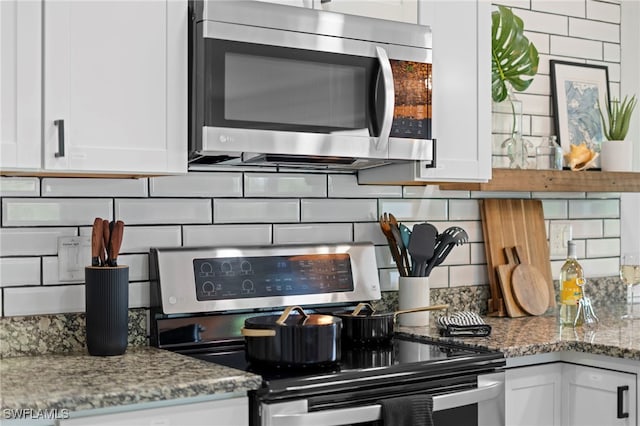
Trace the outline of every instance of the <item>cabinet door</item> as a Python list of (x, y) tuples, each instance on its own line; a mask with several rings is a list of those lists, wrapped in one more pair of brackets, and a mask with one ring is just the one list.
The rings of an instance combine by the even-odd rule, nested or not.
[(491, 75), (491, 52), (490, 48), (491, 26), (490, 2), (475, 0), (426, 0), (420, 5), (419, 24), (431, 26), (433, 33), (433, 134), (437, 141), (437, 168), (418, 167), (417, 180), (473, 181), (485, 181), (491, 178), (491, 99), (490, 95)]
[(506, 371), (505, 408), (505, 424), (511, 426), (559, 426), (561, 419), (561, 391), (562, 367), (560, 363), (511, 369)]
[(39, 169), (41, 165), (41, 44), (42, 40), (41, 25), (42, 8), (40, 2), (12, 0), (14, 1), (0, 1), (0, 65), (0, 166), (1, 170), (14, 169)]
[(84, 426), (88, 425), (97, 426), (197, 426), (223, 425), (248, 426), (249, 422), (249, 409), (247, 397), (227, 399), (191, 404), (185, 404), (160, 408), (137, 410), (119, 413), (73, 418), (73, 412), (70, 419), (58, 421), (57, 426)]
[[(108, 172), (157, 173), (186, 171), (187, 135), (187, 58), (186, 54), (187, 18), (186, 2), (181, 0), (119, 1), (56, 1), (44, 2), (44, 167), (50, 170)], [(60, 124), (64, 125), (64, 134), (60, 130)]]
[(628, 426), (637, 424), (636, 387), (637, 376), (633, 374), (576, 365), (564, 365), (563, 382), (565, 402), (563, 406), (563, 425), (598, 426), (605, 425), (614, 426)]
[(376, 18), (397, 21), (413, 23), (419, 23), (417, 18), (418, 12), (417, 0), (330, 0), (326, 1), (318, 0), (314, 0), (314, 7), (325, 10), (342, 13)]

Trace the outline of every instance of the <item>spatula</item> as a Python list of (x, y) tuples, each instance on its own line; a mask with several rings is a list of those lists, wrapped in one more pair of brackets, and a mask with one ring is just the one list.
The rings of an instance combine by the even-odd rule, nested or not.
[(423, 223), (414, 225), (409, 243), (408, 250), (414, 265), (412, 269), (412, 276), (427, 276), (425, 274), (427, 262), (431, 259), (434, 253), (435, 242), (437, 235), (437, 229), (432, 224), (426, 223)]

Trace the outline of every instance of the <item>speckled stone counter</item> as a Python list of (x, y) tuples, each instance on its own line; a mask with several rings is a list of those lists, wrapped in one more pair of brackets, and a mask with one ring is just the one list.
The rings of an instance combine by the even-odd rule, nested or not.
[(432, 339), (457, 341), (468, 345), (502, 351), (507, 358), (561, 351), (573, 351), (636, 360), (640, 360), (640, 320), (630, 321), (620, 319), (621, 310), (612, 308), (602, 308), (595, 311), (600, 320), (596, 328), (582, 327), (574, 328), (570, 326), (560, 327), (556, 311), (551, 310), (542, 316), (530, 316), (518, 318), (499, 317), (484, 317), (485, 321), (492, 326), (492, 334), (487, 337), (459, 338), (441, 338), (432, 320), (430, 327), (399, 327), (398, 331), (412, 335)]
[(62, 409), (77, 411), (157, 401), (162, 401), (216, 394), (242, 393), (260, 386), (262, 380), (259, 376), (152, 347), (129, 348), (123, 356), (97, 357), (82, 354), (45, 355), (8, 358), (0, 359), (0, 408), (5, 409)]

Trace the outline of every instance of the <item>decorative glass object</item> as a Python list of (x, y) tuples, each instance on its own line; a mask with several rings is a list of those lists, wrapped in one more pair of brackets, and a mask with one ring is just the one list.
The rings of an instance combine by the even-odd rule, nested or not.
[[(509, 95), (505, 101), (498, 103), (494, 103), (494, 112), (500, 115), (505, 122), (497, 127), (502, 127), (509, 137), (502, 142), (500, 146), (502, 152), (506, 153), (509, 168), (524, 169), (529, 168), (529, 154), (533, 152), (533, 145), (530, 141), (523, 137), (522, 117), (523, 113), (522, 102), (515, 97), (510, 90)], [(494, 122), (494, 128), (496, 127)]]

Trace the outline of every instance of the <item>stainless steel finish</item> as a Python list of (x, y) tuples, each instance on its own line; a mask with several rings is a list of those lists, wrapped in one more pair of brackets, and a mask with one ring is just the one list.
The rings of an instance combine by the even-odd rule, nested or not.
[[(203, 127), (202, 137), (192, 141), (190, 157), (192, 170), (207, 167), (197, 161), (205, 157), (215, 157), (214, 165), (249, 165), (300, 167), (324, 170), (359, 170), (398, 162), (419, 161), (433, 161), (433, 141), (422, 139), (390, 138), (393, 115), (393, 83), (389, 59), (432, 63), (432, 41), (430, 27), (317, 10), (252, 1), (231, 1), (209, 0), (204, 3), (197, 20), (202, 29), (203, 37), (229, 40), (375, 58), (381, 58), (386, 96), (384, 120), (380, 137), (372, 137), (367, 129), (329, 134), (215, 127)], [(279, 155), (278, 160), (269, 159), (259, 154)]]
[[(262, 405), (263, 421), (262, 426), (336, 426), (376, 421), (381, 418), (381, 408), (380, 404), (349, 408), (308, 412), (307, 400), (299, 400), (286, 403)], [(433, 411), (439, 411), (478, 403), (479, 419), (479, 424), (483, 426), (504, 426), (504, 372), (483, 375), (478, 377), (478, 388), (470, 390), (434, 396), (433, 401)]]
[(351, 39), (418, 47), (423, 48), (430, 48), (432, 44), (431, 31), (430, 27), (407, 23), (391, 21), (338, 13), (327, 11), (252, 1), (232, 0), (205, 0), (201, 13), (197, 13), (196, 20), (232, 23), (240, 23), (247, 26), (268, 28), (303, 33)]
[(389, 144), (389, 140), (393, 119), (393, 111), (395, 103), (395, 97), (393, 77), (390, 61), (386, 51), (382, 47), (376, 46), (376, 51), (380, 64), (383, 84), (384, 86), (385, 99), (383, 115), (383, 120), (378, 141), (376, 145), (379, 149), (385, 149)]
[[(157, 257), (157, 277), (160, 289), (162, 309), (165, 314), (179, 314), (251, 309), (297, 305), (310, 305), (349, 302), (367, 300), (378, 300), (381, 296), (374, 247), (371, 243), (346, 243), (342, 244), (241, 247), (203, 247), (161, 248), (155, 249)], [(206, 301), (197, 301), (193, 260), (197, 258), (268, 256), (318, 254), (324, 253), (346, 253), (350, 255), (355, 291), (323, 294), (268, 297), (232, 300)]]

